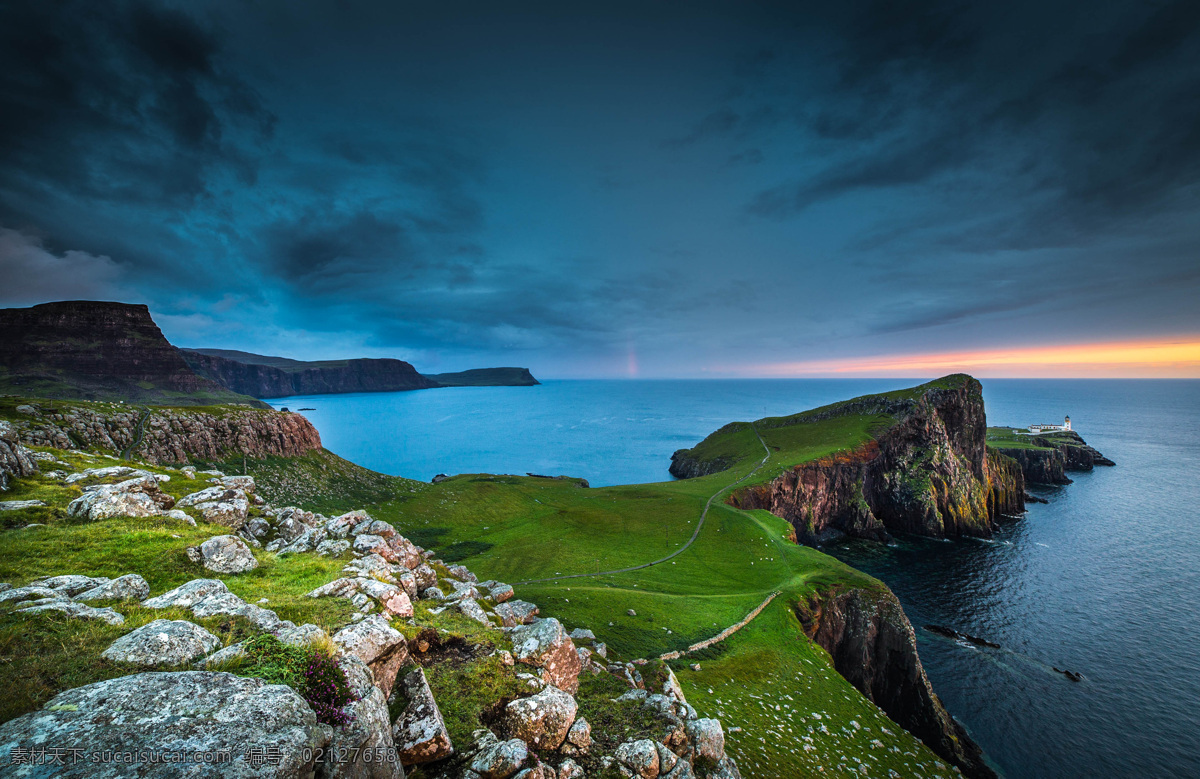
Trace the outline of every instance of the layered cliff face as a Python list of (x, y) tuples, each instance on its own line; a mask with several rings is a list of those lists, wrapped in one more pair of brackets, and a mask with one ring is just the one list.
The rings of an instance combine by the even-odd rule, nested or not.
[(936, 753), (971, 777), (990, 778), (996, 775), (984, 762), (981, 750), (951, 716), (934, 693), (918, 656), (914, 631), (895, 596), (885, 588), (876, 590), (823, 591), (793, 606), (807, 636), (829, 653), (838, 672), (891, 718), (919, 738)]
[(38, 470), (37, 465), (30, 451), (21, 445), (17, 431), (8, 422), (0, 421), (0, 491), (8, 490), (11, 483), (17, 479), (33, 475)]
[(1091, 471), (1096, 466), (1114, 466), (1114, 462), (1086, 443), (1080, 435), (1073, 431), (1063, 431), (1043, 436), (1013, 437), (1007, 428), (995, 428), (989, 431), (989, 448), (1020, 463), (1026, 483), (1061, 485), (1071, 483), (1071, 479), (1065, 475), (1069, 471)]
[(303, 415), (265, 410), (225, 408), (216, 411), (192, 411), (164, 408), (142, 411), (109, 404), (43, 404), (29, 405), (28, 419), (14, 422), (12, 426), (25, 444), (66, 449), (82, 448), (99, 449), (157, 464), (179, 464), (193, 460), (218, 461), (234, 455), (262, 458), (269, 456), (297, 456), (321, 447), (319, 433)]
[(0, 309), (0, 388), (13, 394), (52, 398), (110, 399), (178, 405), (255, 402), (195, 374), (154, 323), (146, 306), (92, 301), (71, 301), (44, 304), (28, 308)]
[[(856, 449), (801, 463), (768, 482), (734, 492), (729, 502), (744, 509), (764, 509), (791, 522), (801, 543), (817, 543), (840, 534), (882, 540), (892, 533), (910, 533), (938, 537), (988, 536), (999, 518), (1024, 511), (1024, 481), (1019, 468), (1001, 453), (986, 451), (986, 424), (980, 384), (969, 376), (952, 376), (916, 389), (909, 397), (870, 396), (799, 416), (793, 424), (804, 424), (842, 414), (886, 414), (892, 421), (878, 429), (870, 440)], [(671, 472), (683, 471), (686, 459), (678, 454), (680, 466)]]
[(440, 386), (436, 382), (419, 374), (411, 364), (397, 359), (354, 359), (339, 361), (305, 362), (223, 350), (181, 350), (183, 356), (194, 371), (233, 391), (259, 398), (317, 394), (414, 390)]

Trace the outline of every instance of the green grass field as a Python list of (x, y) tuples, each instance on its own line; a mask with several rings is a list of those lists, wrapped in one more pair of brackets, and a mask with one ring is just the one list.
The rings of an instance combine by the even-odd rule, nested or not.
[[(701, 713), (723, 719), (730, 751), (748, 777), (849, 776), (950, 776), (952, 772), (915, 738), (889, 720), (836, 673), (826, 652), (805, 637), (791, 606), (816, 590), (883, 587), (880, 583), (819, 552), (790, 542), (791, 526), (765, 511), (741, 511), (723, 503), (730, 486), (757, 468), (764, 451), (749, 424), (729, 426), (700, 445), (734, 462), (728, 470), (693, 480), (588, 489), (566, 480), (465, 474), (434, 485), (372, 473), (323, 451), (299, 458), (249, 461), (244, 465), (274, 505), (296, 504), (329, 514), (361, 507), (444, 557), (460, 559), (480, 577), (515, 582), (571, 574), (586, 574), (648, 563), (682, 547), (693, 534), (706, 500), (720, 492), (694, 545), (669, 562), (635, 572), (517, 585), (517, 597), (538, 603), (543, 615), (558, 617), (569, 628), (590, 627), (619, 659), (652, 658), (710, 637), (742, 619), (774, 591), (782, 593), (760, 615), (727, 641), (671, 662), (688, 697)], [(223, 530), (155, 520), (117, 520), (79, 525), (60, 511), (74, 490), (38, 477), (22, 481), (5, 499), (38, 496), (56, 507), (15, 512), (14, 522), (47, 522), (47, 527), (0, 532), (0, 580), (19, 585), (39, 576), (70, 573), (114, 576), (134, 571), (146, 577), (154, 594), (207, 573), (187, 560), (183, 549)], [(86, 659), (124, 629), (0, 613), (0, 683), (20, 688), (0, 720), (40, 703), (55, 691), (112, 671)], [(337, 576), (343, 562), (302, 555), (281, 558), (259, 551), (259, 569), (223, 580), (249, 603), (266, 596), (282, 618), (336, 628), (350, 617), (344, 601), (304, 599), (303, 593)], [(748, 482), (765, 481), (795, 464), (860, 447), (889, 417), (851, 414), (813, 423), (765, 424), (759, 429), (771, 455)], [(431, 680), (439, 694), (466, 696), (450, 717), (457, 732), (468, 730), (481, 705), (465, 687), (495, 682), (481, 664)], [(172, 472), (167, 490), (180, 495), (201, 487)], [(18, 660), (26, 641), (39, 646), (38, 658)], [(241, 461), (227, 464), (227, 472), (241, 471)]]

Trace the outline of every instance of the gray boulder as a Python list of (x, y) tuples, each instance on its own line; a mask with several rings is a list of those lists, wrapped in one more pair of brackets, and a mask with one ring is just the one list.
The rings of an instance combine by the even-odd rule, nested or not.
[[(135, 775), (128, 763), (66, 759), (64, 766), (15, 765), (11, 757), (19, 750), (34, 750), (61, 744), (88, 754), (116, 751), (197, 752), (227, 755), (227, 762), (169, 763), (138, 763), (136, 776), (162, 778), (185, 776), (201, 779), (268, 777), (291, 779), (313, 776), (312, 754), (330, 740), (330, 728), (319, 724), (311, 708), (294, 690), (282, 685), (268, 685), (262, 679), (237, 677), (227, 673), (187, 672), (143, 673), (100, 682), (59, 693), (41, 709), (0, 725), (0, 774), (15, 777), (54, 777), (62, 779), (121, 779)], [(280, 756), (280, 762), (259, 764), (247, 759), (250, 746)]]
[(92, 521), (103, 520), (121, 516), (136, 517), (145, 517), (159, 515), (172, 508), (175, 503), (174, 498), (161, 491), (157, 480), (152, 476), (144, 476), (112, 484), (100, 485), (86, 488), (84, 494), (69, 503), (67, 509), (69, 515)]
[(651, 779), (658, 777), (660, 768), (659, 754), (655, 742), (649, 739), (643, 739), (621, 744), (614, 753), (615, 758), (635, 776), (644, 779)]
[(513, 600), (497, 604), (493, 610), (501, 619), (504, 627), (514, 627), (518, 625), (532, 623), (537, 617), (539, 610), (535, 604), (520, 600)]
[(342, 540), (325, 540), (318, 544), (315, 551), (318, 555), (335, 557), (342, 554), (349, 549), (351, 545), (348, 541)]
[(196, 579), (188, 582), (161, 595), (144, 601), (143, 605), (150, 608), (160, 608), (177, 607), (189, 609), (194, 605), (214, 594), (228, 593), (228, 589), (222, 581), (215, 579)]
[(356, 656), (372, 669), (375, 683), (387, 697), (391, 695), (398, 670), (409, 658), (407, 642), (403, 634), (391, 627), (386, 618), (381, 615), (372, 615), (335, 633), (332, 639), (342, 652)]
[(253, 570), (258, 566), (258, 562), (249, 546), (239, 537), (232, 535), (224, 535), (211, 538), (202, 543), (198, 549), (198, 561), (207, 569), (219, 573), (232, 574)]
[(399, 760), (388, 760), (394, 751), (387, 701), (384, 695), (374, 684), (371, 670), (357, 657), (345, 655), (337, 663), (345, 675), (349, 686), (359, 699), (345, 707), (352, 719), (348, 724), (334, 728), (329, 747), (329, 757), (317, 766), (316, 779), (404, 779), (405, 773)]
[(47, 505), (44, 501), (38, 500), (15, 500), (13, 501), (0, 501), (0, 511), (14, 511), (28, 508), (43, 507)]
[(190, 506), (198, 510), (206, 521), (226, 526), (234, 530), (240, 530), (248, 521), (249, 500), (245, 492), (240, 489), (215, 486), (185, 496), (178, 501), (178, 507)]
[(506, 705), (502, 719), (502, 727), (506, 735), (519, 738), (538, 751), (558, 749), (563, 743), (576, 718), (577, 704), (573, 697), (552, 685), (548, 685), (534, 696), (516, 699)]
[(94, 608), (81, 603), (65, 600), (50, 600), (49, 602), (37, 601), (16, 610), (23, 613), (42, 613), (51, 611), (62, 613), (72, 618), (101, 620), (113, 625), (123, 624), (125, 620), (123, 616), (111, 608)]
[(721, 723), (716, 719), (704, 718), (686, 722), (686, 733), (694, 748), (697, 756), (705, 758), (713, 762), (719, 762), (725, 758), (725, 746), (724, 735)]
[(50, 588), (69, 597), (73, 597), (90, 589), (109, 582), (107, 577), (91, 577), (80, 575), (60, 575), (31, 581), (30, 586)]
[(64, 593), (48, 587), (31, 585), (25, 587), (13, 588), (0, 592), (0, 603), (9, 602), (19, 602), (52, 599), (65, 600), (69, 597)]
[(401, 702), (407, 702), (393, 724), (391, 732), (401, 762), (406, 766), (440, 760), (450, 756), (454, 751), (444, 720), (425, 677), (423, 669), (418, 666), (399, 680), (393, 694)]
[(220, 639), (201, 627), (185, 620), (157, 619), (119, 638), (102, 653), (102, 657), (109, 660), (147, 666), (169, 665), (175, 666), (190, 662), (213, 651), (220, 646)]
[(519, 739), (511, 739), (507, 741), (501, 741), (489, 731), (475, 731), (476, 740), (471, 750), (469, 770), (473, 771), (482, 779), (506, 779), (516, 773), (529, 757), (528, 746)]
[(101, 600), (143, 600), (149, 595), (150, 589), (144, 578), (137, 574), (127, 574), (116, 579), (99, 584), (75, 596), (75, 600), (83, 602)]
[(572, 641), (560, 622), (553, 618), (539, 620), (529, 625), (516, 626), (511, 632), (514, 655), (517, 661), (541, 668), (543, 680), (573, 695), (578, 688), (578, 676), (582, 668), (582, 663)]

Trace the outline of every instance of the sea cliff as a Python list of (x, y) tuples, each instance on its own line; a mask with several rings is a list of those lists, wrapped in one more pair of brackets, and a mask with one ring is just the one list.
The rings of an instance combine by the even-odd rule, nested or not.
[(1091, 471), (1097, 466), (1115, 466), (1114, 462), (1091, 446), (1075, 431), (1060, 431), (1046, 435), (1027, 436), (1014, 432), (1009, 428), (988, 428), (988, 448), (1019, 463), (1026, 483), (1054, 485), (1072, 483), (1066, 473), (1072, 471)]
[(440, 386), (419, 373), (410, 363), (395, 359), (350, 359), (337, 361), (305, 362), (224, 350), (180, 350), (183, 356), (194, 371), (233, 391), (259, 398), (283, 397), (301, 395), (415, 390)]
[[(879, 419), (868, 439), (855, 446), (787, 468), (775, 478), (735, 490), (728, 502), (743, 509), (764, 509), (791, 522), (801, 543), (815, 543), (840, 535), (882, 540), (894, 532), (939, 537), (988, 536), (1001, 517), (1024, 511), (1024, 479), (1019, 469), (1002, 452), (988, 452), (985, 441), (987, 431), (981, 384), (969, 376), (956, 374), (906, 392), (867, 396), (791, 417), (757, 421), (755, 430), (811, 424), (838, 417), (864, 416)], [(678, 450), (672, 457), (671, 474), (688, 478), (728, 468), (727, 460), (698, 458), (692, 450)]]

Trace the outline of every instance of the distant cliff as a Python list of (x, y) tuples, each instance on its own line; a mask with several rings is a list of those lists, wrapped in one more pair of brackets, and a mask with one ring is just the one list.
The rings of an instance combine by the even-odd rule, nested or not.
[(195, 374), (180, 354), (163, 336), (145, 305), (90, 301), (66, 301), (21, 308), (0, 309), (0, 392), (33, 397), (109, 400), (170, 405), (205, 405), (223, 403), (263, 404)]
[(306, 362), (228, 350), (202, 349), (183, 349), (181, 354), (194, 371), (233, 391), (261, 398), (301, 395), (414, 390), (435, 387), (439, 385), (419, 374), (411, 364), (397, 359), (351, 359), (335, 361)]
[(1073, 431), (1061, 431), (1046, 435), (1026, 436), (1013, 434), (1009, 428), (988, 428), (988, 449), (1019, 462), (1026, 483), (1047, 484), (1069, 484), (1072, 480), (1065, 475), (1070, 471), (1090, 471), (1096, 466), (1114, 466), (1114, 462), (1086, 443), (1078, 433)]
[(216, 410), (154, 408), (146, 412), (118, 404), (71, 402), (56, 403), (32, 401), (19, 407), (20, 413), (9, 423), (23, 444), (64, 449), (99, 449), (158, 464), (178, 464), (196, 460), (212, 462), (239, 455), (256, 458), (297, 456), (322, 447), (318, 432), (303, 415), (270, 410), (223, 408)]
[(526, 368), (509, 367), (491, 368), (475, 369), (452, 373), (426, 374), (425, 377), (444, 387), (477, 386), (532, 386), (541, 384)]
[[(906, 392), (867, 396), (777, 420), (761, 420), (757, 425), (795, 426), (841, 417), (864, 415), (881, 419), (869, 439), (859, 445), (789, 467), (771, 481), (735, 490), (729, 501), (744, 509), (764, 509), (791, 522), (801, 543), (813, 543), (841, 534), (881, 540), (896, 532), (939, 537), (988, 536), (1001, 517), (1024, 511), (1024, 480), (1019, 466), (1000, 452), (989, 452), (985, 446), (986, 426), (981, 384), (969, 376), (956, 374)], [(683, 477), (702, 475), (729, 466), (727, 461), (697, 459), (690, 450), (680, 450), (672, 457), (671, 474)]]

